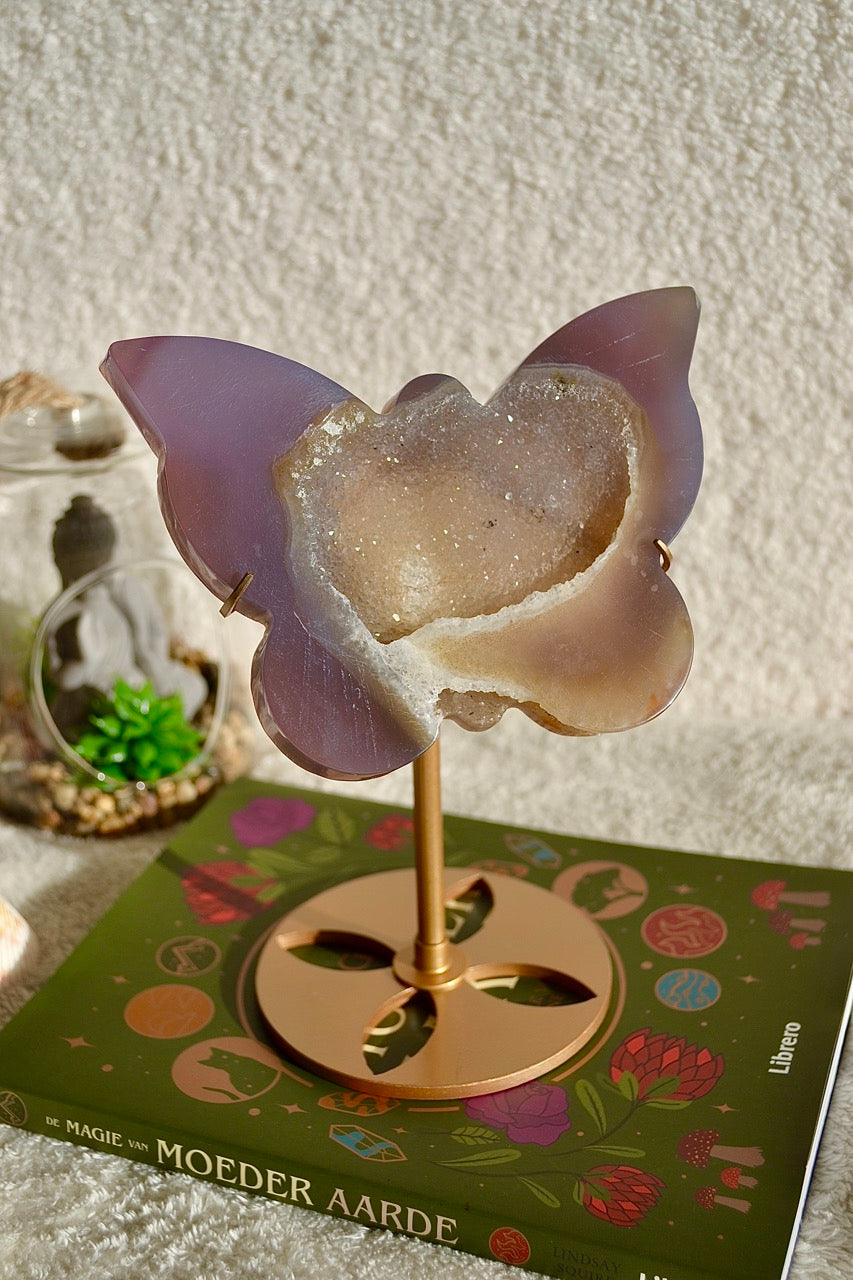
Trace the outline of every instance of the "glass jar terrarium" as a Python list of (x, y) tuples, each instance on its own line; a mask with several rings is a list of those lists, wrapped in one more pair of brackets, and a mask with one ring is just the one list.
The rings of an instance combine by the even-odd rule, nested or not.
[(0, 417), (0, 529), (4, 570), (0, 584), (0, 811), (8, 818), (62, 833), (115, 835), (169, 823), (194, 811), (220, 782), (244, 773), (251, 760), (252, 723), (232, 689), (222, 621), (191, 573), (174, 554), (157, 511), (154, 461), (139, 435), (127, 429), (121, 411), (98, 394), (83, 394), (57, 406), (31, 405)]

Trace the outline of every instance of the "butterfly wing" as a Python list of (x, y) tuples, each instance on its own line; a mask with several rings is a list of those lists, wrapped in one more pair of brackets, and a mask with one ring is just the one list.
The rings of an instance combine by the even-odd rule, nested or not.
[(697, 332), (700, 308), (694, 289), (682, 286), (642, 292), (603, 304), (566, 324), (541, 343), (520, 366), (551, 364), (586, 366), (620, 383), (645, 412), (660, 447), (660, 471), (655, 483), (654, 504), (655, 537), (668, 541), (674, 537), (689, 514), (698, 492), (703, 466), (702, 436), (698, 413), (688, 387), (688, 372)]
[(221, 599), (226, 599), (248, 571), (254, 576), (236, 605), (239, 611), (263, 624), (266, 632), (254, 659), (252, 687), (259, 718), (275, 744), (301, 766), (321, 775), (355, 779), (383, 774), (409, 762), (430, 744), (401, 708), (392, 705), (355, 657), (347, 663), (330, 651), (310, 619), (300, 618), (288, 559), (289, 529), (286, 509), (273, 486), (273, 466), (318, 416), (351, 397), (345, 389), (311, 369), (267, 351), (210, 338), (163, 336), (122, 341), (111, 345), (101, 370), (159, 458), (159, 497), (166, 524), (181, 554), (201, 581)]
[(565, 705), (567, 712), (559, 717), (577, 732), (596, 733), (633, 727), (655, 716), (671, 703), (687, 679), (693, 656), (693, 633), (685, 603), (662, 565), (656, 540), (671, 541), (691, 510), (701, 479), (703, 455), (700, 420), (688, 386), (688, 372), (699, 320), (698, 298), (688, 286), (637, 293), (602, 305), (568, 323), (545, 340), (522, 363), (508, 382), (532, 365), (584, 366), (620, 383), (645, 413), (648, 429), (631, 478), (633, 492), (614, 554), (602, 556), (589, 589), (577, 592), (552, 619), (554, 630), (545, 646), (534, 622), (515, 629), (507, 638), (506, 662), (518, 672), (546, 666), (546, 655), (555, 655), (551, 706)]

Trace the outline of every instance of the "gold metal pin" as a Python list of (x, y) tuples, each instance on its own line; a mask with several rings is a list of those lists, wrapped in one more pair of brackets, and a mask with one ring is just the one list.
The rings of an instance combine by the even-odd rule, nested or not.
[(254, 576), (253, 572), (247, 571), (243, 576), (240, 581), (228, 597), (224, 601), (220, 609), (220, 613), (223, 617), (227, 617), (234, 612), (241, 597), (252, 581)]
[(656, 539), (653, 544), (658, 551), (662, 568), (664, 573), (668, 573), (671, 567), (673, 558), (670, 550), (667, 544), (661, 539)]

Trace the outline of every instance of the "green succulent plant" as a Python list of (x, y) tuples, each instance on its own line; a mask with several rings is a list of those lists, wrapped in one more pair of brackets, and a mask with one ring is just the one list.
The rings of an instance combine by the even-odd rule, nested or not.
[(177, 772), (198, 754), (204, 736), (185, 719), (179, 694), (158, 698), (149, 682), (137, 690), (119, 679), (111, 696), (101, 699), (88, 718), (92, 730), (86, 730), (74, 745), (75, 751), (99, 772), (117, 780), (152, 782)]

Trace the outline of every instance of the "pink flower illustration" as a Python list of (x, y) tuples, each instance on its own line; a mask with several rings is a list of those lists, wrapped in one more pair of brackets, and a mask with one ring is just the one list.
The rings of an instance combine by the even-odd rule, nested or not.
[(236, 839), (247, 848), (272, 845), (284, 837), (308, 827), (316, 815), (315, 807), (296, 797), (286, 799), (273, 796), (259, 796), (231, 815), (231, 826)]
[(563, 1090), (556, 1086), (534, 1081), (491, 1095), (469, 1099), (464, 1106), (469, 1118), (494, 1128), (504, 1129), (511, 1141), (546, 1146), (553, 1144), (560, 1136), (571, 1128), (571, 1122), (567, 1113), (567, 1099)]

